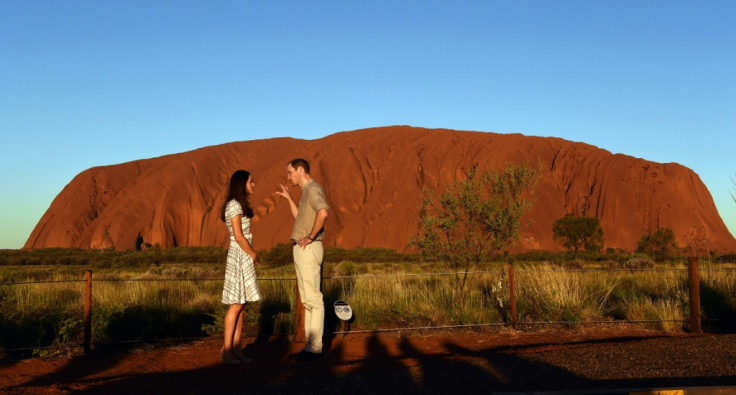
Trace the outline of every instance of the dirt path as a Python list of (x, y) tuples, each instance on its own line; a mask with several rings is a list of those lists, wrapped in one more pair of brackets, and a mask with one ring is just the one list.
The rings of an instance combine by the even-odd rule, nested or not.
[(220, 338), (210, 338), (172, 347), (64, 358), (0, 361), (0, 393), (63, 393), (73, 391), (108, 393), (304, 393), (457, 393), (486, 393), (494, 391), (577, 390), (658, 388), (690, 386), (736, 386), (736, 335), (673, 335), (649, 331), (619, 330), (551, 331), (530, 333), (514, 332), (458, 332), (415, 336), (381, 335), (352, 335), (332, 341), (330, 350), (321, 361), (297, 363), (291, 355), (299, 351), (303, 345), (279, 341), (260, 342), (250, 338), (244, 352), (256, 360), (251, 364), (226, 366), (219, 364)]

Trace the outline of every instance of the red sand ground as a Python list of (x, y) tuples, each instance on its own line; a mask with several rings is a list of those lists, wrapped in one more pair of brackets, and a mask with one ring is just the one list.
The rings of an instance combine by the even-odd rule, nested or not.
[(292, 357), (303, 345), (280, 340), (260, 342), (250, 338), (244, 352), (256, 361), (246, 365), (220, 365), (219, 360), (220, 338), (210, 338), (170, 347), (152, 347), (144, 350), (47, 359), (7, 360), (0, 361), (0, 393), (61, 393), (83, 391), (106, 393), (359, 393), (429, 393), (509, 391), (674, 388), (688, 386), (736, 386), (736, 335), (689, 335), (625, 329), (587, 329), (579, 331), (549, 331), (526, 333), (507, 330), (500, 332), (486, 331), (435, 333), (428, 335), (402, 336), (395, 334), (350, 335), (332, 340), (330, 350), (321, 361), (299, 363)]

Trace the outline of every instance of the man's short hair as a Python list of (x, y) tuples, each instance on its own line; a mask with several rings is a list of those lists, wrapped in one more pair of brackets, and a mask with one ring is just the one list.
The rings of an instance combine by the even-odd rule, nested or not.
[(300, 158), (290, 160), (289, 164), (295, 169), (299, 168), (299, 167), (303, 168), (305, 173), (309, 174), (310, 172), (310, 166), (308, 162), (304, 159)]

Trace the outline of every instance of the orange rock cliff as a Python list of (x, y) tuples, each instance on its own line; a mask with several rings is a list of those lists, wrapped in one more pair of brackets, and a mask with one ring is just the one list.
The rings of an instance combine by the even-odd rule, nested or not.
[[(533, 222), (521, 232), (519, 245), (513, 250), (559, 250), (563, 247), (552, 239), (552, 222), (566, 214), (594, 216), (600, 220), (605, 234), (605, 246), (633, 250), (641, 236), (660, 227), (673, 228), (679, 245), (684, 246), (690, 236), (698, 232), (708, 239), (708, 249), (724, 252), (736, 250), (736, 242), (720, 218), (711, 196), (695, 172), (676, 163), (656, 163), (557, 138), (392, 126), (337, 133), (314, 141), (283, 138), (228, 143), (160, 157), (89, 169), (76, 176), (56, 197), (27, 240), (25, 248), (63, 247), (132, 249), (147, 243), (165, 248), (176, 246), (228, 246), (228, 233), (219, 215), (229, 177), (235, 169), (250, 170), (257, 186), (250, 202), (256, 214), (252, 221), (255, 248), (265, 249), (288, 240), (293, 222), (287, 203), (275, 193), (280, 183), (286, 183), (286, 162), (300, 156), (310, 161), (312, 177), (324, 187), (331, 209), (326, 228), (326, 246), (351, 247), (385, 247), (407, 252), (409, 239), (418, 232), (418, 216), (423, 187), (437, 191), (456, 179), (459, 170), (477, 163), (482, 167), (502, 167), (506, 162), (542, 164), (541, 177), (534, 194), (534, 205), (529, 217)], [(292, 196), (298, 201), (300, 190), (294, 186)]]

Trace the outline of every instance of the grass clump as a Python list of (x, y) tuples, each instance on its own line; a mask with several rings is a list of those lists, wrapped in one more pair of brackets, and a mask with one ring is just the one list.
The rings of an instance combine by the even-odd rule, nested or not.
[(642, 297), (625, 304), (625, 308), (624, 315), (627, 320), (636, 321), (652, 321), (643, 323), (643, 326), (653, 329), (669, 332), (677, 332), (682, 330), (683, 321), (685, 316), (683, 312), (683, 306), (675, 300), (661, 299), (663, 300), (654, 300), (648, 297)]

